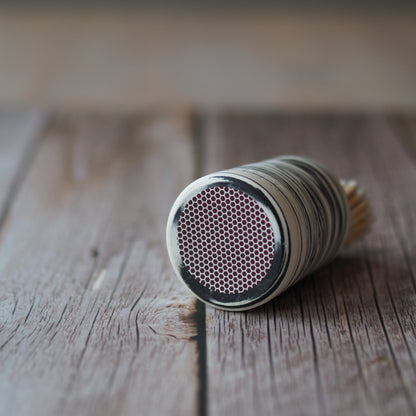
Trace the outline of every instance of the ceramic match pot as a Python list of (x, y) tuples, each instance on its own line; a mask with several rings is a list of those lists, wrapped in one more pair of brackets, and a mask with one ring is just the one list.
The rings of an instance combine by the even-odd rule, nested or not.
[(178, 197), (171, 210), (167, 225), (167, 247), (172, 266), (180, 279), (200, 300), (218, 308), (238, 311), (250, 309), (263, 304), (276, 296), (301, 279), (332, 259), (344, 244), (358, 238), (366, 232), (369, 221), (368, 204), (355, 182), (341, 182), (319, 163), (305, 158), (294, 156), (284, 156), (207, 175), (190, 184)]

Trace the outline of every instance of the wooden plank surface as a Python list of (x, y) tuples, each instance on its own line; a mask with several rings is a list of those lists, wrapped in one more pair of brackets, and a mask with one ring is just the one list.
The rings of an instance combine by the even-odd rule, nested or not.
[(62, 109), (118, 111), (178, 106), (257, 108), (326, 108), (399, 109), (416, 108), (416, 13), (414, 8), (372, 7), (367, 10), (339, 7), (315, 7), (263, 8), (254, 1), (244, 8), (238, 5), (216, 8), (210, 4), (198, 11), (191, 2), (183, 7), (143, 8), (99, 7), (78, 7), (74, 4), (67, 8), (57, 8), (49, 1), (49, 7), (0, 8), (0, 105), (17, 105), (51, 106)]
[(194, 171), (191, 140), (187, 120), (182, 117), (167, 116), (138, 118), (61, 116), (53, 119), (39, 145), (35, 159), (7, 217), (7, 225), (0, 235), (0, 324), (0, 415), (83, 415), (192, 414), (197, 410), (198, 364), (194, 299), (172, 278), (165, 251), (164, 240), (165, 220), (172, 201), (183, 186), (192, 179)]
[[(415, 414), (416, 381), (415, 210), (415, 163), (408, 148), (415, 131), (413, 117), (236, 113), (204, 115), (194, 118), (179, 114), (136, 116), (88, 116), (60, 114), (48, 118), (12, 112), (0, 116), (0, 168), (3, 174), (1, 206), (5, 214), (0, 230), (0, 415), (135, 415), (139, 414), (208, 415), (328, 415), (335, 414), (380, 415)], [(181, 287), (170, 267), (164, 245), (165, 222), (170, 206), (180, 190), (197, 175), (283, 153), (305, 154), (321, 161), (341, 177), (356, 177), (367, 191), (377, 220), (369, 237), (343, 251), (339, 258), (265, 306), (251, 312), (233, 313), (206, 308)]]
[(14, 195), (23, 179), (26, 172), (26, 166), (28, 166), (33, 155), (36, 149), (36, 142), (41, 132), (42, 127), (45, 121), (45, 114), (39, 111), (21, 110), (7, 110), (3, 109), (0, 113), (0, 227), (6, 216), (12, 202)]
[(205, 118), (202, 123), (203, 139), (203, 172), (209, 172), (282, 154), (299, 154), (315, 158), (328, 166), (336, 174), (345, 178), (356, 177), (367, 191), (376, 219), (372, 232), (364, 240), (344, 250), (337, 260), (280, 296), (273, 302), (253, 312), (241, 313), (222, 312), (206, 308), (208, 399), (210, 414), (267, 415), (339, 414), (376, 415), (415, 414), (416, 386), (416, 297), (415, 292), (416, 250), (414, 239), (416, 232), (415, 164), (404, 151), (399, 140), (400, 132), (386, 119), (379, 117), (327, 117), (295, 115), (289, 116), (233, 114), (226, 116)]

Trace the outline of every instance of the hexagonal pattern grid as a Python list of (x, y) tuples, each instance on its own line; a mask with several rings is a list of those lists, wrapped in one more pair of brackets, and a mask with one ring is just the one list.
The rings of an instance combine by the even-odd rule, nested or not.
[(271, 266), (274, 256), (275, 238), (271, 223), (263, 209), (252, 197), (238, 189), (226, 186), (215, 186), (202, 191), (192, 198), (185, 206), (179, 218), (177, 230), (177, 241), (180, 255), (185, 266), (193, 277), (201, 284), (213, 291), (226, 294), (233, 294), (242, 293), (256, 286), (267, 274)]

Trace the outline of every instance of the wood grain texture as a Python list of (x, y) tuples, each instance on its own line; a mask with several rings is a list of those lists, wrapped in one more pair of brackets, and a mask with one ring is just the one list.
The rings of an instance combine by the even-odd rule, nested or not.
[(39, 145), (27, 175), (7, 217), (7, 226), (0, 235), (0, 415), (80, 415), (195, 414), (198, 404), (198, 361), (194, 299), (175, 281), (165, 253), (164, 234), (165, 222), (170, 205), (182, 187), (192, 179), (194, 173), (193, 150), (187, 119), (180, 116), (140, 117), (88, 117), (63, 115), (54, 117)]
[[(60, 114), (48, 118), (39, 113), (5, 112), (0, 115), (0, 165), (2, 180), (0, 187), (0, 208), (4, 214), (0, 229), (0, 415), (194, 415), (333, 415), (405, 415), (416, 414), (416, 263), (415, 162), (406, 146), (414, 135), (414, 117), (236, 113), (203, 115), (196, 126), (183, 114), (162, 114), (158, 116), (88, 116)], [(264, 307), (245, 313), (220, 312), (196, 302), (175, 278), (164, 247), (165, 222), (171, 205), (181, 189), (197, 175), (284, 153), (302, 154), (318, 159), (339, 176), (358, 179), (366, 190), (376, 218), (372, 232), (364, 240), (345, 249), (333, 263), (315, 273)]]
[(203, 171), (209, 172), (282, 154), (301, 154), (319, 160), (340, 177), (356, 177), (366, 190), (376, 218), (372, 231), (364, 240), (349, 247), (331, 264), (315, 273), (265, 306), (252, 312), (236, 313), (219, 311), (206, 307), (208, 397), (210, 414), (319, 415), (343, 414), (378, 415), (415, 414), (416, 404), (416, 296), (415, 292), (416, 252), (415, 240), (416, 224), (415, 164), (401, 146), (400, 132), (389, 119), (375, 116), (355, 116), (259, 115), (241, 114), (212, 115), (201, 120)]

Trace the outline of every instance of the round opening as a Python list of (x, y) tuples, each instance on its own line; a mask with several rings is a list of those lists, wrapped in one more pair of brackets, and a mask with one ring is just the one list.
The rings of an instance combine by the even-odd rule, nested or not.
[(182, 262), (191, 277), (211, 292), (229, 295), (235, 295), (242, 294), (256, 287), (267, 275), (272, 265), (275, 253), (276, 239), (270, 219), (260, 204), (251, 196), (239, 189), (233, 187), (216, 185), (202, 190), (192, 197), (184, 206), (178, 220), (177, 227), (177, 245)]

